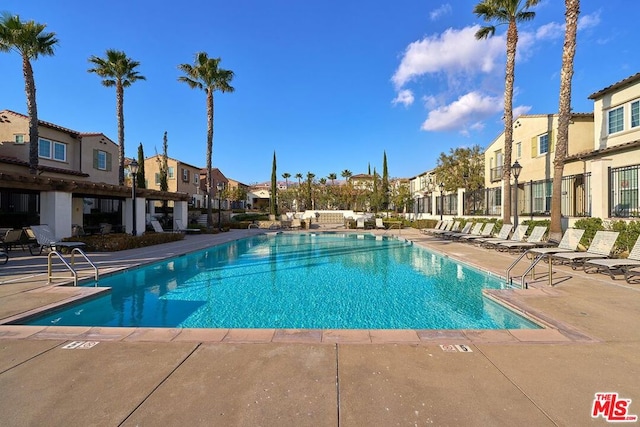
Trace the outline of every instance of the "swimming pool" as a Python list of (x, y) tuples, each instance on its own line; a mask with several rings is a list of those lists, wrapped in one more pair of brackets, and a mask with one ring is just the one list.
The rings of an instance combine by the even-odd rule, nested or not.
[(502, 288), (501, 280), (400, 239), (356, 233), (278, 233), (239, 240), (100, 279), (99, 286), (112, 287), (110, 294), (29, 321), (30, 325), (215, 328), (367, 329), (506, 329), (539, 328), (536, 324), (483, 297), (482, 288)]

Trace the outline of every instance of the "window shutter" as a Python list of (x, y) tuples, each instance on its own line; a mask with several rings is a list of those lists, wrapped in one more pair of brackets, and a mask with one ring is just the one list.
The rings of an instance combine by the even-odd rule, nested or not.
[(98, 169), (98, 151), (97, 149), (93, 149), (93, 167), (94, 169)]
[(549, 136), (549, 152), (553, 152), (555, 148), (554, 137), (554, 133), (552, 129), (548, 134)]
[(112, 154), (110, 153), (106, 153), (106, 169), (107, 171), (111, 171), (112, 169)]
[(531, 157), (534, 158), (538, 155), (538, 149), (537, 145), (538, 141), (538, 137), (537, 136), (531, 138)]

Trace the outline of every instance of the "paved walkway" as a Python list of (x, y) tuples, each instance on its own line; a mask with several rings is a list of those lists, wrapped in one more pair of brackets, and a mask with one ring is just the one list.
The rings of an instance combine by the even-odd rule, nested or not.
[[(554, 287), (549, 287), (544, 276), (525, 290), (491, 292), (491, 296), (533, 315), (548, 328), (535, 331), (431, 331), (205, 330), (17, 326), (2, 324), (33, 311), (78, 298), (96, 289), (46, 285), (46, 256), (32, 257), (26, 252), (12, 252), (9, 264), (0, 267), (0, 408), (1, 425), (252, 425), (277, 426), (498, 425), (605, 425), (604, 418), (591, 419), (594, 394), (600, 392), (617, 392), (620, 398), (631, 399), (629, 414), (640, 415), (640, 285), (630, 285), (603, 275), (589, 275), (563, 267), (554, 267)], [(102, 274), (240, 238), (259, 231), (236, 230), (218, 235), (187, 235), (183, 241), (136, 250), (105, 254), (91, 254)], [(476, 247), (427, 237), (412, 229), (390, 232), (502, 276), (515, 256)], [(64, 348), (79, 340), (88, 344), (77, 348)], [(457, 344), (462, 351), (444, 351)], [(83, 268), (84, 277), (92, 273)]]

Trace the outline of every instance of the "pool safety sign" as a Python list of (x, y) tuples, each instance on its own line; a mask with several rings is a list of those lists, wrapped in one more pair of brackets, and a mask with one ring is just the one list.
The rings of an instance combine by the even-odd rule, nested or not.
[(474, 351), (469, 347), (470, 346), (465, 345), (440, 345), (440, 348), (445, 352), (456, 352), (469, 353)]
[(62, 347), (62, 349), (89, 349), (97, 345), (100, 342), (94, 341), (74, 341)]

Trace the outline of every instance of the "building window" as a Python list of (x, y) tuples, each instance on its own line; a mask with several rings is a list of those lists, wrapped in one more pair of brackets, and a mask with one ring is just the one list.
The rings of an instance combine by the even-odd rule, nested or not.
[(198, 173), (194, 173), (193, 176), (193, 182), (194, 184), (198, 184), (199, 182), (199, 175)]
[(155, 173), (155, 183), (156, 185), (160, 185), (160, 173)]
[(65, 162), (66, 160), (66, 144), (58, 142), (54, 142), (40, 138), (38, 148), (39, 157), (44, 158)]
[(99, 150), (95, 150), (94, 165), (95, 168), (101, 170), (107, 170), (107, 153), (103, 151)]
[(608, 130), (609, 134), (610, 134), (622, 131), (624, 129), (623, 110), (622, 106), (608, 112)]
[(189, 171), (187, 169), (183, 169), (182, 168), (183, 182), (189, 182)]
[(637, 127), (640, 126), (640, 101), (636, 101), (631, 103), (631, 128)]
[(517, 142), (519, 143), (516, 143), (516, 159), (520, 159), (522, 154), (522, 146), (521, 142)]
[(24, 144), (24, 135), (22, 134), (15, 134), (15, 138), (14, 140), (15, 144)]
[(175, 177), (174, 171), (174, 167), (168, 167), (168, 179), (174, 179)]
[(548, 153), (549, 149), (549, 134), (545, 134), (538, 137), (538, 154), (540, 155)]

